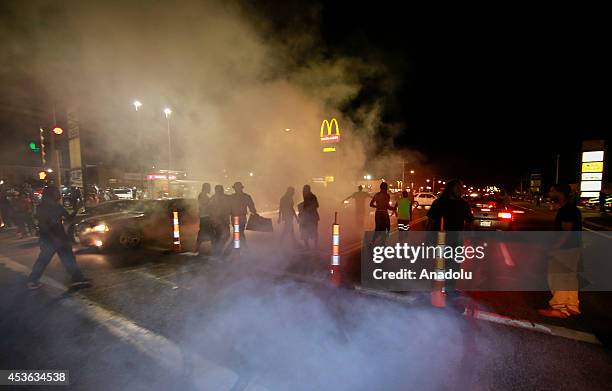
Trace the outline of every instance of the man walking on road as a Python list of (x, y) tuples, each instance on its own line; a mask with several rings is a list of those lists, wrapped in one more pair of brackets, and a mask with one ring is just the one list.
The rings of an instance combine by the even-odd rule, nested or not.
[(231, 216), (239, 216), (239, 226), (241, 245), (247, 247), (246, 237), (244, 231), (247, 221), (247, 208), (249, 213), (257, 215), (257, 212), (252, 197), (248, 194), (243, 192), (244, 187), (241, 182), (235, 182), (233, 186), (235, 193), (230, 196)]
[(553, 295), (549, 302), (550, 308), (539, 310), (540, 315), (545, 316), (565, 319), (572, 315), (580, 314), (579, 308), (577, 270), (580, 257), (580, 232), (582, 228), (582, 216), (580, 211), (571, 200), (571, 187), (566, 184), (558, 184), (551, 187), (550, 198), (559, 205), (555, 220), (555, 231), (560, 231), (559, 236), (550, 253), (548, 269), (548, 283)]
[(212, 238), (211, 241), (213, 254), (217, 255), (221, 254), (230, 235), (229, 231), (230, 223), (229, 219), (231, 211), (229, 200), (229, 196), (224, 193), (224, 187), (221, 185), (215, 185), (214, 194), (210, 199), (208, 206), (211, 223)]
[(203, 183), (201, 192), (198, 197), (198, 201), (200, 221), (199, 230), (197, 238), (195, 250), (195, 254), (199, 254), (200, 247), (203, 241), (212, 240), (212, 224), (209, 207), (210, 199), (208, 195), (211, 190), (211, 185), (208, 183)]
[(383, 245), (385, 244), (390, 230), (390, 220), (388, 210), (396, 211), (394, 207), (390, 205), (390, 196), (388, 193), (388, 185), (385, 181), (380, 184), (380, 191), (374, 195), (369, 205), (371, 207), (376, 209), (375, 216), (375, 231), (372, 240), (371, 245), (375, 244), (379, 237), (382, 237)]
[[(442, 230), (446, 231), (446, 244), (452, 247), (460, 245), (464, 242), (461, 233), (467, 224), (471, 224), (473, 220), (473, 216), (468, 202), (461, 198), (462, 182), (455, 179), (448, 182), (441, 196), (433, 202), (430, 209), (427, 214), (428, 219), (427, 226), (427, 231), (437, 231)], [(455, 289), (455, 280), (448, 278), (445, 282), (447, 297), (452, 300), (458, 299), (459, 295)], [(446, 260), (446, 270), (460, 271), (461, 267), (454, 259)]]
[(363, 186), (359, 184), (358, 190), (352, 194), (344, 200), (345, 202), (352, 198), (355, 200), (355, 212), (356, 224), (359, 229), (363, 229), (366, 210), (366, 203), (367, 199), (371, 198), (370, 194), (363, 191)]
[(288, 187), (286, 192), (280, 200), (279, 207), (278, 223), (283, 225), (283, 229), (281, 233), (281, 242), (284, 241), (285, 236), (289, 235), (294, 246), (296, 245), (296, 239), (294, 233), (294, 221), (297, 221), (297, 216), (294, 207), (294, 199), (293, 199), (295, 191), (294, 187)]
[(63, 220), (73, 218), (76, 214), (79, 208), (75, 208), (73, 214), (70, 216), (64, 207), (60, 205), (61, 196), (59, 190), (55, 187), (46, 187), (43, 191), (41, 203), (37, 209), (37, 217), (39, 225), (40, 237), (40, 253), (34, 265), (27, 284), (29, 289), (38, 289), (42, 285), (39, 281), (45, 269), (51, 260), (55, 253), (57, 253), (63, 265), (71, 276), (72, 280), (71, 288), (81, 288), (91, 286), (90, 281), (85, 278), (76, 263), (76, 260), (72, 250), (71, 240), (64, 230)]

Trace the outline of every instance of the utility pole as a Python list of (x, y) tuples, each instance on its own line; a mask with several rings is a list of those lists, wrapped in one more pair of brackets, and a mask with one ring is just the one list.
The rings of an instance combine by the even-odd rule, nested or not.
[(558, 184), (559, 182), (559, 168), (560, 158), (560, 154), (557, 154), (556, 159), (556, 168), (555, 183)]

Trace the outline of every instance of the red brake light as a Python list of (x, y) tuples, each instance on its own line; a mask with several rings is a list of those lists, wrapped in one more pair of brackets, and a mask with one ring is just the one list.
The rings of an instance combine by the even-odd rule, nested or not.
[(512, 219), (512, 213), (508, 212), (499, 212), (498, 215), (499, 218), (504, 219)]

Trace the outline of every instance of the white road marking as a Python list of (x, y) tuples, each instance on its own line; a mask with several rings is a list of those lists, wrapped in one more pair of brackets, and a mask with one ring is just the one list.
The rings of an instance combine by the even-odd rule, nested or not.
[(485, 311), (475, 310), (473, 314), (466, 312), (463, 314), (466, 316), (472, 316), (477, 319), (519, 328), (535, 331), (554, 336), (557, 336), (578, 341), (596, 344), (600, 344), (599, 340), (592, 334), (559, 326), (547, 325), (533, 322), (526, 320), (516, 319), (502, 315)]
[(500, 245), (500, 249), (502, 253), (502, 255), (504, 259), (505, 264), (510, 267), (514, 267), (515, 265), (509, 252), (505, 243), (501, 242)]
[(599, 231), (594, 230), (584, 227), (583, 226), (583, 230), (587, 230), (588, 231), (596, 234), (600, 236), (604, 237), (608, 239), (612, 239), (612, 236), (609, 235), (601, 232)]
[(143, 270), (131, 270), (130, 272), (141, 276), (148, 279), (152, 280), (161, 284), (169, 287), (172, 289), (177, 289), (180, 287), (163, 277), (159, 276), (156, 275)]
[[(163, 367), (183, 374), (188, 367), (197, 378), (195, 382), (202, 390), (231, 390), (238, 381), (238, 374), (228, 368), (220, 366), (211, 361), (186, 351), (168, 339), (145, 328), (124, 317), (93, 302), (80, 293), (76, 292), (59, 301), (62, 305), (74, 310), (90, 320), (103, 326), (108, 332), (129, 344), (142, 353), (146, 355)], [(0, 254), (0, 263), (9, 269), (27, 275), (31, 272), (28, 267)], [(44, 276), (40, 279), (45, 284), (62, 291), (66, 291), (67, 287), (50, 277)]]

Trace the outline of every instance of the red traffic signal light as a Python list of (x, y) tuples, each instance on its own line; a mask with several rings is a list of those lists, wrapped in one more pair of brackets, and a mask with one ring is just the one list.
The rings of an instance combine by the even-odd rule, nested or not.
[(63, 133), (63, 129), (61, 127), (57, 126), (55, 126), (52, 130), (52, 132), (56, 134), (57, 135), (61, 135)]

